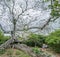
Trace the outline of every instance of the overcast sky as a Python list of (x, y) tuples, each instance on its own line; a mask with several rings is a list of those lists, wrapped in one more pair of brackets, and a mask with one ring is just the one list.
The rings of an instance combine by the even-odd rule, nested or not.
[[(37, 17), (38, 21), (35, 22), (30, 25), (31, 26), (40, 26), (36, 24), (40, 24), (38, 23), (40, 22), (42, 26), (43, 24), (50, 16), (50, 10), (42, 10), (42, 9), (41, 5), (43, 4), (38, 5), (40, 6), (39, 10), (32, 9), (32, 8), (28, 10), (25, 14), (29, 13), (29, 15), (33, 17), (33, 18), (37, 16), (38, 18)], [(7, 31), (11, 30), (11, 27), (9, 26), (12, 26), (11, 22), (9, 22), (9, 17), (8, 19), (9, 12), (8, 14), (8, 9), (6, 9), (6, 11), (1, 18), (1, 16), (0, 17), (0, 23), (5, 31)], [(58, 18), (54, 23), (50, 23), (49, 27), (48, 25), (43, 31), (40, 32), (46, 34), (47, 33), (53, 30), (54, 29), (56, 29), (60, 27), (60, 22)], [(15, 14), (20, 14), (18, 13), (22, 11), (20, 9), (22, 8), (19, 8), (19, 4), (18, 6), (19, 1), (21, 2), (19, 3), (26, 3), (22, 0), (20, 1), (21, 0), (17, 0), (16, 1), (15, 8), (16, 12), (14, 11)], [(29, 4), (28, 2), (29, 5), (28, 8), (31, 7), (33, 7), (34, 3), (34, 0), (29, 0)], [(22, 17), (26, 20), (23, 22), (27, 22), (28, 20), (27, 19), (27, 15), (25, 15)], [(0, 5), (0, 15), (1, 15), (2, 11), (1, 10), (3, 10), (3, 7)], [(44, 5), (47, 6), (49, 4), (47, 3)], [(36, 0), (36, 1), (37, 1), (38, 0)], [(24, 7), (24, 6), (23, 5), (23, 7)], [(36, 7), (36, 9), (37, 9), (37, 8)], [(43, 20), (44, 20), (44, 21), (43, 22)], [(50, 28), (50, 31), (49, 30)], [(47, 32), (47, 30), (48, 30), (48, 31)]]

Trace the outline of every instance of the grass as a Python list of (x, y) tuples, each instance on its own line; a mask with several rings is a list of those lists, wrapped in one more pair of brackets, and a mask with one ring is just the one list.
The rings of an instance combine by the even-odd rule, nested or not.
[(0, 50), (0, 55), (3, 55), (6, 51), (7, 50), (1, 49)]
[(13, 50), (12, 49), (8, 49), (6, 54), (9, 56), (9, 55), (13, 55)]
[(0, 51), (0, 57), (32, 57), (22, 51), (15, 49), (6, 49), (6, 51), (2, 50), (4, 51)]
[[(0, 50), (0, 57), (32, 57), (22, 51), (20, 50), (14, 49), (10, 48), (12, 49)], [(44, 55), (48, 55), (48, 57), (51, 55), (55, 55), (56, 56), (53, 52), (53, 54), (50, 54), (52, 53), (45, 50), (44, 51), (43, 55), (46, 56)]]

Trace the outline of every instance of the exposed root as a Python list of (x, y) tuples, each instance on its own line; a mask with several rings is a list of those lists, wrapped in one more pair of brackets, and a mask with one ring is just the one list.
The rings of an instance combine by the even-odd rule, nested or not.
[(32, 57), (38, 57), (33, 53), (31, 48), (24, 44), (16, 44), (15, 43), (14, 48), (24, 51), (26, 53), (27, 53)]
[(4, 49), (8, 47), (10, 44), (14, 42), (12, 39), (10, 39), (8, 40), (4, 43), (0, 45), (0, 49)]
[(17, 40), (18, 43), (17, 44), (14, 42), (17, 42), (12, 39), (9, 39), (9, 40), (5, 42), (5, 43), (0, 46), (0, 49), (4, 49), (13, 47), (14, 48), (18, 49), (25, 52), (26, 53), (27, 53), (32, 57), (39, 57), (34, 53), (33, 53), (31, 48), (24, 44), (20, 44), (19, 40), (18, 42)]

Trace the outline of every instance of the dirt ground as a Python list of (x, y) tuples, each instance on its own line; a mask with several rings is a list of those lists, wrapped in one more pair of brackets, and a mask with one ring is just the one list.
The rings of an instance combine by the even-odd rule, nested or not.
[(54, 52), (49, 49), (45, 49), (41, 48), (42, 51), (49, 53), (55, 56), (56, 57), (60, 57), (60, 54)]

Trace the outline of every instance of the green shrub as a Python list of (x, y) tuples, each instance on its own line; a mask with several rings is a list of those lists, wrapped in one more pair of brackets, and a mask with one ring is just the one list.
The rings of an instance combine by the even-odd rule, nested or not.
[(6, 41), (11, 37), (8, 36), (4, 36), (3, 32), (0, 30), (0, 44), (4, 43)]
[(0, 44), (1, 44), (8, 40), (10, 37), (6, 36), (2, 37), (4, 38), (0, 38)]
[(29, 46), (37, 46), (42, 47), (43, 43), (45, 43), (45, 37), (43, 35), (33, 34), (33, 33), (28, 36), (29, 39), (25, 41), (25, 45), (26, 44)]
[(51, 48), (56, 52), (59, 52), (60, 54), (60, 30), (56, 30), (56, 31), (51, 33), (46, 39), (46, 42), (49, 46)]
[(31, 49), (33, 50), (32, 51), (37, 54), (41, 54), (42, 52), (43, 51), (39, 49), (41, 48), (35, 47)]

